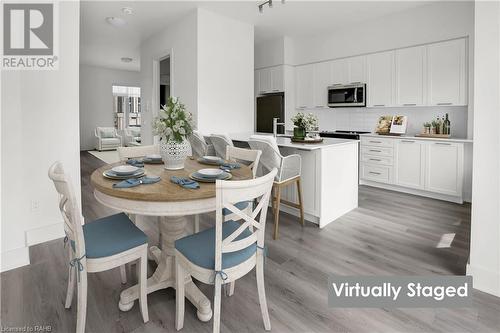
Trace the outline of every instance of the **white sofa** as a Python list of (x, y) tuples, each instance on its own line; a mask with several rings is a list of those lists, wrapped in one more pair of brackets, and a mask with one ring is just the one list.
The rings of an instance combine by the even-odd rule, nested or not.
[(130, 147), (137, 146), (141, 145), (141, 128), (139, 127), (129, 127), (123, 130), (123, 146)]
[(96, 143), (95, 147), (97, 151), (110, 150), (115, 150), (121, 146), (122, 138), (118, 134), (116, 129), (112, 127), (97, 127), (94, 134), (96, 138)]

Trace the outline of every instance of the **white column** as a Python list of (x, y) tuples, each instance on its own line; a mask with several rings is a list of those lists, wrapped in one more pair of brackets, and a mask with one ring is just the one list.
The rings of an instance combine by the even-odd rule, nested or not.
[(474, 126), (473, 183), (470, 262), (466, 273), (473, 276), (475, 288), (500, 297), (500, 148), (500, 99), (499, 95), (500, 87), (500, 2), (475, 1), (475, 8), (474, 85)]

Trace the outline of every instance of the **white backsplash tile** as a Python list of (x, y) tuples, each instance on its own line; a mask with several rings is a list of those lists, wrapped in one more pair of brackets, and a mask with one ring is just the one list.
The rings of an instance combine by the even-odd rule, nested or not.
[(301, 112), (316, 114), (318, 117), (320, 130), (351, 130), (368, 131), (373, 132), (380, 116), (385, 115), (406, 115), (408, 118), (407, 135), (413, 135), (420, 132), (424, 122), (429, 122), (448, 113), (451, 124), (452, 136), (463, 138), (467, 137), (467, 106), (446, 106), (444, 107), (405, 107), (375, 108), (334, 108), (303, 110)]

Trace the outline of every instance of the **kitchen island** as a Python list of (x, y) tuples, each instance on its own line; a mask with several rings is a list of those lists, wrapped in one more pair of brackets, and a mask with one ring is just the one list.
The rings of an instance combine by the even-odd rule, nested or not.
[[(317, 224), (322, 228), (358, 206), (358, 158), (359, 140), (351, 140), (326, 138), (320, 143), (295, 143), (288, 137), (278, 136), (276, 139), (282, 155), (299, 154), (302, 160), (301, 176), (302, 190), (305, 219)], [(282, 195), (283, 199), (293, 202), (297, 201), (296, 186), (289, 186), (283, 189)], [(253, 133), (236, 133), (228, 135), (234, 142), (247, 142)], [(281, 204), (281, 210), (294, 215), (299, 216), (298, 210)], [(262, 135), (262, 133), (254, 133)]]

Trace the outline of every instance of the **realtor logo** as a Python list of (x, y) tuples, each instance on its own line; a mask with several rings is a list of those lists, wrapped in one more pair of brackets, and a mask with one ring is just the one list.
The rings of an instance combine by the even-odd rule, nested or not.
[(26, 69), (45, 70), (56, 69), (57, 60), (56, 49), (56, 26), (55, 3), (3, 3), (3, 44), (2, 69)]

